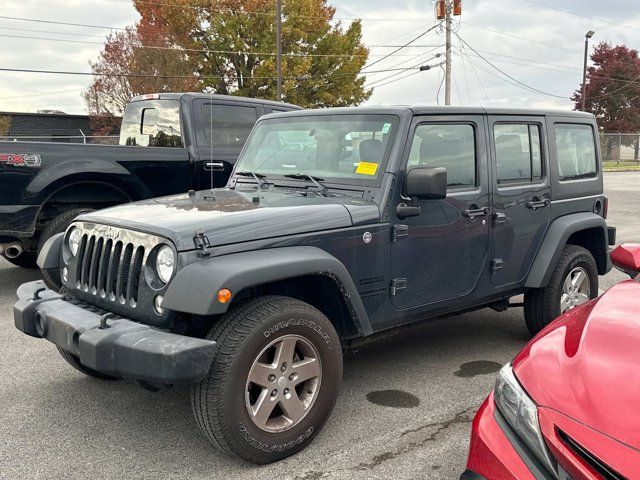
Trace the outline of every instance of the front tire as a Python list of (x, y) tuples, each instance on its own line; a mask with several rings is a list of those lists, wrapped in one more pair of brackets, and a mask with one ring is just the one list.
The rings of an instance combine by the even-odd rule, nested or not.
[(530, 289), (525, 293), (524, 310), (526, 324), (531, 334), (535, 335), (558, 316), (598, 296), (598, 275), (596, 263), (591, 253), (585, 248), (574, 245), (566, 245), (563, 250), (549, 281), (546, 287), (534, 289)]
[(227, 453), (234, 454), (248, 461), (259, 464), (271, 463), (292, 455), (307, 446), (318, 433), (330, 415), (337, 397), (342, 375), (342, 351), (338, 336), (331, 322), (319, 311), (307, 303), (287, 297), (269, 296), (250, 300), (226, 314), (213, 328), (207, 337), (218, 342), (218, 349), (207, 376), (192, 388), (191, 398), (193, 413), (202, 432), (216, 446)]

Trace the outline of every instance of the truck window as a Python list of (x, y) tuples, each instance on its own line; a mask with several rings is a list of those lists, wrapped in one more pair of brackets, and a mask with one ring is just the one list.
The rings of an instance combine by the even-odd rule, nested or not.
[(256, 108), (247, 106), (214, 104), (208, 104), (202, 105), (202, 117), (204, 128), (205, 137), (208, 143), (215, 147), (242, 147), (246, 141), (258, 117)]
[(595, 138), (593, 128), (589, 125), (581, 124), (555, 124), (555, 138), (560, 180), (575, 180), (584, 178), (595, 177), (597, 172), (597, 164), (595, 144)]
[(128, 103), (124, 113), (120, 135), (120, 145), (158, 147), (183, 147), (181, 132), (180, 114), (178, 101), (170, 100), (147, 100)]
[(495, 124), (494, 129), (494, 137), (496, 154), (497, 174), (497, 185), (505, 186), (539, 182), (542, 178), (542, 162), (540, 132), (540, 127), (536, 124)]
[(416, 166), (445, 167), (447, 171), (448, 184), (449, 188), (470, 188), (476, 186), (476, 157), (475, 128), (469, 124), (421, 124), (416, 128), (411, 147), (408, 163), (409, 167)]

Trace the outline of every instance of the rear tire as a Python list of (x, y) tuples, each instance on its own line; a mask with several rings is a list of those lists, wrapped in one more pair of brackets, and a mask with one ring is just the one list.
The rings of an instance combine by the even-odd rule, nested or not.
[(315, 437), (329, 417), (337, 397), (342, 375), (342, 351), (338, 336), (331, 322), (319, 311), (310, 305), (296, 299), (276, 295), (249, 300), (226, 314), (211, 330), (207, 338), (215, 340), (219, 346), (208, 374), (204, 379), (192, 387), (191, 398), (193, 413), (202, 432), (218, 449), (257, 464), (267, 464), (287, 457), (306, 447)]
[[(547, 285), (542, 288), (533, 288), (525, 291), (524, 312), (526, 325), (532, 335), (536, 334), (558, 316), (580, 304), (598, 296), (598, 273), (595, 261), (591, 253), (585, 248), (574, 245), (566, 245), (563, 250)], [(580, 301), (566, 303), (561, 306), (564, 292), (563, 288), (569, 276), (574, 275), (582, 271), (587, 277), (584, 281), (582, 291), (576, 291), (575, 298), (580, 297)]]
[(59, 352), (64, 359), (74, 368), (79, 371), (88, 376), (103, 380), (110, 380), (108, 381), (118, 380), (118, 377), (111, 376), (94, 370), (81, 364), (79, 358), (75, 355), (70, 352), (59, 347), (57, 347)]
[[(37, 253), (39, 254), (47, 240), (56, 234), (64, 232), (77, 216), (94, 211), (88, 208), (74, 208), (63, 212), (51, 220), (42, 231), (38, 242)], [(46, 285), (53, 290), (58, 291), (62, 288), (62, 283), (59, 270), (41, 270), (42, 277)]]

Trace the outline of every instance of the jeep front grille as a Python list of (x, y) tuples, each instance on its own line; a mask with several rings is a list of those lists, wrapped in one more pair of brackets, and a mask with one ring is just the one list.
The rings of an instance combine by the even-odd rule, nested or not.
[(114, 303), (134, 309), (141, 300), (141, 296), (147, 283), (144, 276), (144, 267), (150, 255), (154, 254), (156, 246), (167, 243), (165, 239), (136, 231), (86, 222), (77, 222), (72, 225), (79, 229), (82, 235), (80, 245), (76, 257), (71, 259), (69, 266), (69, 278), (66, 284), (67, 288), (78, 292), (85, 301), (91, 302), (92, 296), (103, 307)]
[(78, 267), (76, 271), (76, 284), (82, 289), (109, 299), (113, 301), (117, 300), (121, 303), (127, 302), (135, 306), (138, 296), (138, 290), (145, 251), (144, 246), (103, 237), (85, 234), (82, 239), (78, 254)]

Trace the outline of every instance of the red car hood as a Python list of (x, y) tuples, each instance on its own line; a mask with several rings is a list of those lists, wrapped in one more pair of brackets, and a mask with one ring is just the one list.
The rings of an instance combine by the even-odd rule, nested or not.
[(520, 352), (513, 362), (514, 372), (525, 389), (537, 404), (557, 411), (577, 421), (640, 451), (640, 283), (632, 279), (616, 285), (597, 300), (560, 317), (541, 332)]

